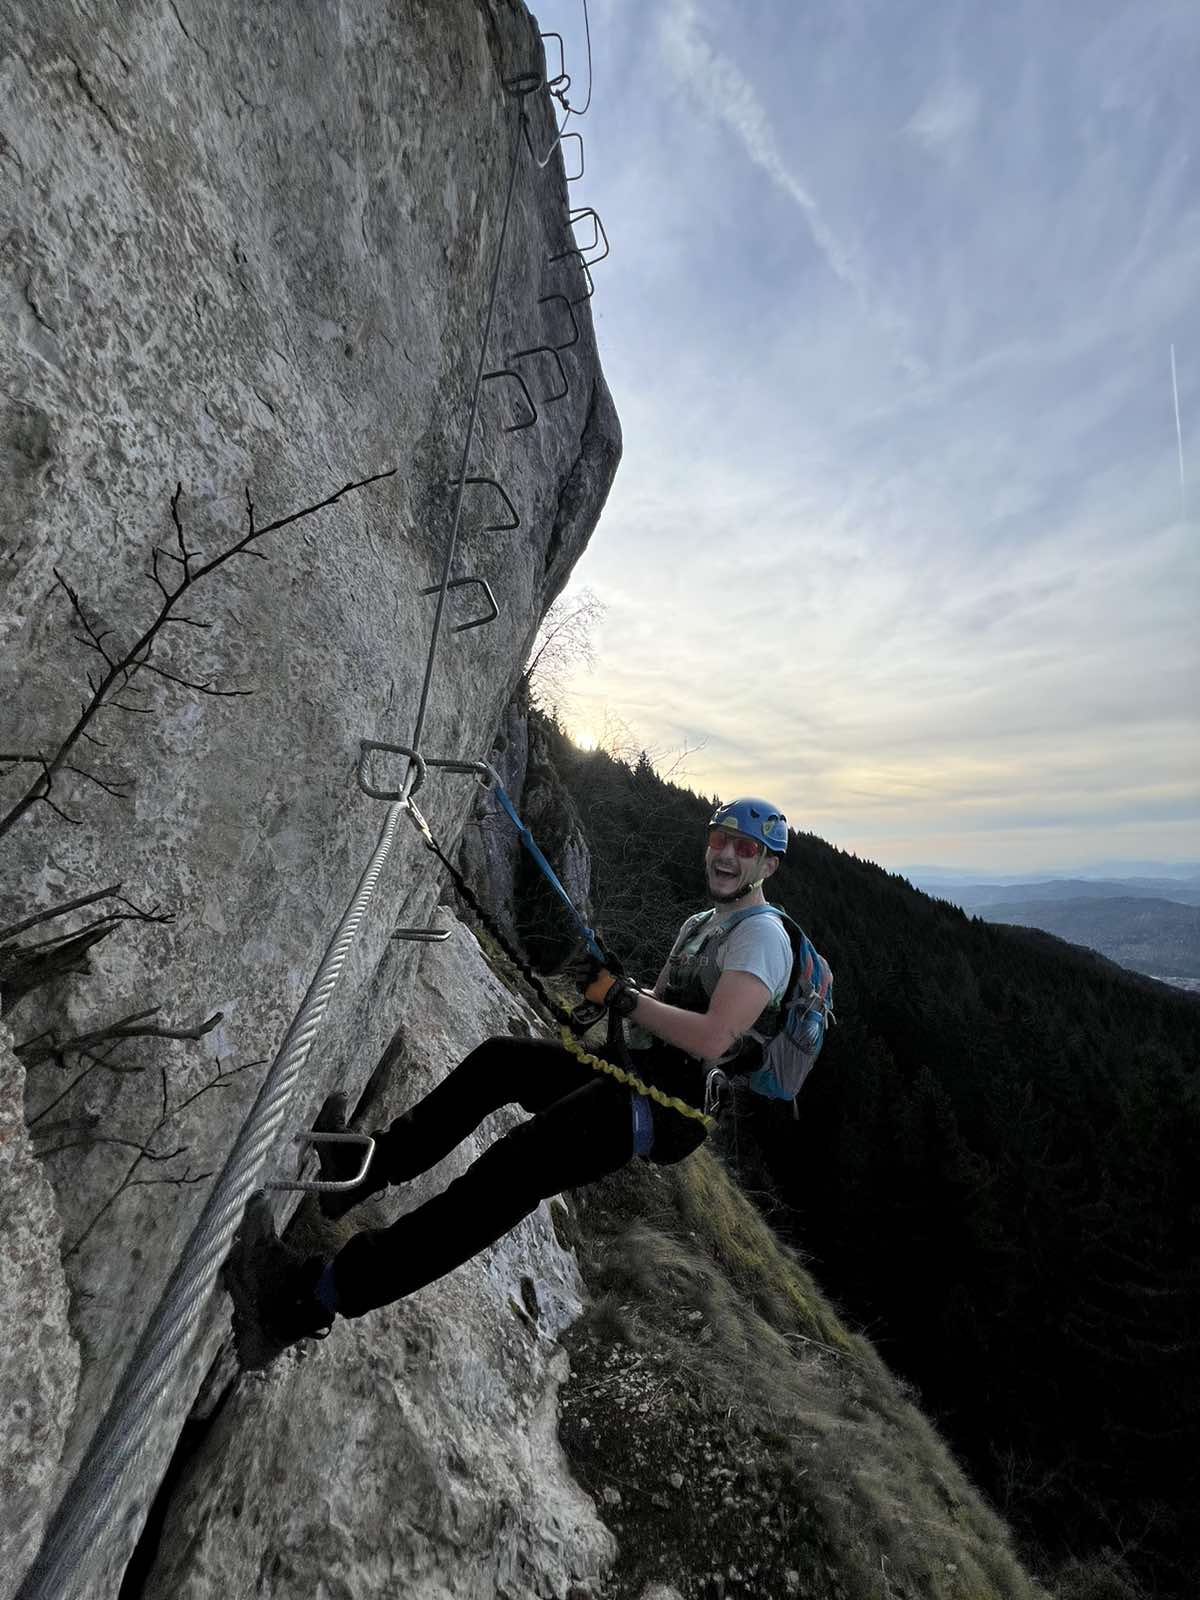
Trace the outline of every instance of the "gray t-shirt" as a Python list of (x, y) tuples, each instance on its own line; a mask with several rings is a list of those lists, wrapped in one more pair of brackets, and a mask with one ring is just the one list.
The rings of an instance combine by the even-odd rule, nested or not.
[[(743, 918), (725, 939), (720, 939), (719, 927), (735, 915), (733, 907), (714, 916), (688, 918), (678, 934), (671, 951), (672, 964), (693, 955), (697, 961), (696, 969), (705, 997), (710, 1001), (723, 971), (749, 972), (763, 983), (770, 997), (764, 1005), (764, 1013), (771, 1013), (783, 999), (792, 970), (793, 953), (790, 938), (779, 916), (765, 913)], [(628, 1043), (633, 1050), (653, 1047), (654, 1037), (635, 1023), (627, 1026)], [(746, 1036), (740, 1036), (721, 1059), (723, 1063), (737, 1056), (746, 1044)], [(756, 1028), (749, 1031), (751, 1037), (760, 1037)]]
[[(777, 915), (762, 913), (742, 920), (719, 946), (716, 953), (717, 972), (732, 971), (747, 972), (760, 979), (770, 994), (770, 1005), (777, 1005), (783, 998), (791, 972), (793, 957), (791, 942), (783, 923)], [(735, 914), (731, 911), (719, 914), (705, 925), (705, 934), (717, 939), (715, 927)]]

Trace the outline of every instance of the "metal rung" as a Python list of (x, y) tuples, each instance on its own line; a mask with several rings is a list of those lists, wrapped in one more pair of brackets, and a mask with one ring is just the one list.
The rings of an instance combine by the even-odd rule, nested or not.
[(572, 324), (573, 333), (570, 340), (552, 347), (559, 351), (569, 348), (578, 342), (580, 337), (580, 332), (571, 301), (564, 295), (556, 293), (540, 297), (538, 305), (554, 302), (560, 302), (565, 308)]
[[(357, 766), (357, 778), (361, 790), (370, 797), (392, 802), (408, 800), (419, 791), (427, 776), (426, 763), (423, 757), (413, 749), (399, 745), (376, 741), (360, 740), (360, 754)], [(411, 762), (403, 791), (380, 791), (369, 784), (366, 774), (369, 753), (376, 750), (407, 756)], [(415, 781), (410, 784), (408, 779), (414, 769), (416, 773)]]
[(420, 929), (412, 928), (397, 928), (389, 937), (393, 940), (398, 940), (429, 943), (443, 942), (449, 939), (452, 931), (433, 928)]
[[(511, 522), (485, 525), (481, 531), (510, 531), (521, 527), (521, 519), (515, 507), (503, 487), (492, 477), (468, 477), (463, 480), (464, 485), (487, 486), (493, 487), (503, 500), (512, 518)], [(457, 480), (446, 480), (447, 487), (458, 488)]]
[(549, 39), (553, 39), (558, 42), (560, 58), (560, 73), (552, 79), (547, 77), (546, 86), (552, 93), (557, 89), (561, 88), (564, 92), (570, 85), (570, 77), (566, 74), (565, 61), (565, 49), (562, 36), (557, 32), (553, 31), (539, 32), (539, 38), (544, 42)]
[(426, 758), (426, 766), (443, 771), (472, 775), (478, 778), (487, 788), (500, 781), (494, 768), (484, 761), (469, 762), (447, 759)]
[(565, 171), (565, 160), (564, 163), (564, 175), (566, 183), (576, 183), (585, 175), (585, 167), (584, 144), (582, 137), (578, 132), (571, 132), (560, 132), (556, 144), (560, 146), (567, 139), (577, 139), (579, 143), (580, 171), (573, 175)]
[(531, 395), (520, 374), (508, 368), (483, 374), (483, 381), (502, 379), (510, 379), (516, 381), (520, 386), (531, 412), (529, 420), (508, 425), (502, 431), (507, 432), (516, 431), (533, 426), (538, 419), (538, 411)]
[(569, 391), (569, 383), (566, 372), (557, 350), (547, 344), (514, 353), (509, 359), (514, 362), (534, 355), (544, 353), (550, 356), (557, 365), (562, 383), (561, 391), (543, 397), (543, 404), (552, 403), (565, 397)]
[(568, 301), (569, 305), (574, 306), (592, 297), (594, 293), (594, 285), (588, 265), (581, 250), (573, 249), (548, 258), (549, 265), (572, 256), (578, 261), (587, 283), (587, 289), (584, 294)]
[(346, 1180), (313, 1180), (307, 1181), (278, 1179), (270, 1180), (265, 1184), (266, 1188), (279, 1191), (289, 1190), (313, 1193), (330, 1193), (345, 1192), (357, 1187), (365, 1179), (375, 1152), (375, 1139), (370, 1135), (346, 1132), (323, 1132), (311, 1130), (304, 1130), (293, 1136), (297, 1142), (313, 1144), (324, 1143), (357, 1144), (363, 1147), (363, 1160), (361, 1168), (353, 1178)]
[[(499, 609), (489, 584), (482, 577), (469, 576), (450, 581), (446, 586), (448, 590), (475, 584), (483, 590), (490, 609), (488, 614), (465, 623), (455, 625), (453, 631), (457, 632), (466, 631), (490, 623), (499, 617)], [(439, 592), (441, 584), (433, 584), (419, 591), (423, 596)]]
[[(593, 207), (572, 208), (568, 213), (568, 222), (572, 228), (585, 217), (591, 217), (594, 229), (593, 241), (580, 251), (581, 261), (586, 250), (599, 249), (603, 240), (602, 252), (588, 261), (584, 261), (584, 265), (591, 266), (606, 258), (610, 252), (610, 246), (602, 222)], [(553, 261), (573, 252), (568, 250), (559, 256), (550, 258)]]

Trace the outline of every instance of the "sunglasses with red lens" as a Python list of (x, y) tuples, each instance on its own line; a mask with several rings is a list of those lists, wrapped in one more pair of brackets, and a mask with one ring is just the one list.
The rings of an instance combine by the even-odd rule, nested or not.
[(736, 854), (742, 858), (747, 859), (757, 856), (761, 847), (757, 842), (743, 835), (736, 834), (727, 829), (718, 827), (709, 830), (708, 839), (708, 848), (719, 853), (727, 842), (731, 842)]

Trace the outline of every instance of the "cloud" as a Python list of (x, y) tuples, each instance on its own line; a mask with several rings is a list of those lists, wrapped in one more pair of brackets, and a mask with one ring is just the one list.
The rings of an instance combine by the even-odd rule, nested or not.
[(694, 94), (701, 110), (713, 117), (736, 138), (745, 156), (801, 211), (815, 246), (836, 278), (850, 290), (861, 305), (895, 342), (897, 357), (915, 375), (924, 370), (909, 348), (908, 330), (902, 319), (881, 303), (867, 275), (860, 249), (833, 228), (808, 186), (791, 169), (782, 156), (769, 115), (756, 89), (731, 58), (713, 48), (702, 33), (696, 0), (671, 0), (659, 22), (660, 47), (670, 69)]
[(958, 147), (977, 124), (982, 100), (979, 91), (972, 85), (956, 77), (951, 77), (934, 86), (906, 126), (906, 130), (924, 147), (934, 153), (945, 153), (949, 147)]
[(814, 197), (785, 164), (777, 146), (771, 122), (753, 86), (730, 58), (716, 51), (702, 36), (695, 0), (675, 0), (663, 14), (659, 32), (665, 56), (678, 77), (701, 95), (703, 104), (737, 137), (746, 155), (804, 212), (813, 239), (837, 277), (861, 294), (865, 289), (864, 279), (852, 248), (839, 238), (825, 220)]

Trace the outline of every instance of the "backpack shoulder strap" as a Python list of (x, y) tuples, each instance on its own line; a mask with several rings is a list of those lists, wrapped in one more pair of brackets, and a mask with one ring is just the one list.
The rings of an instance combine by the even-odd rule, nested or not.
[(770, 904), (765, 904), (744, 908), (732, 915), (724, 925), (721, 935), (722, 939), (726, 938), (738, 924), (750, 917), (762, 914), (772, 914), (780, 918), (785, 924), (790, 920), (780, 908)]
[(672, 957), (676, 955), (710, 923), (714, 914), (710, 909), (695, 914), (687, 919), (681, 927), (676, 937), (670, 953)]
[(720, 936), (723, 940), (738, 923), (748, 917), (769, 912), (779, 919), (788, 935), (793, 951), (793, 968), (788, 990), (797, 989), (803, 994), (812, 992), (825, 1001), (831, 987), (832, 975), (828, 964), (816, 949), (801, 926), (781, 907), (771, 904), (743, 908), (730, 918)]

